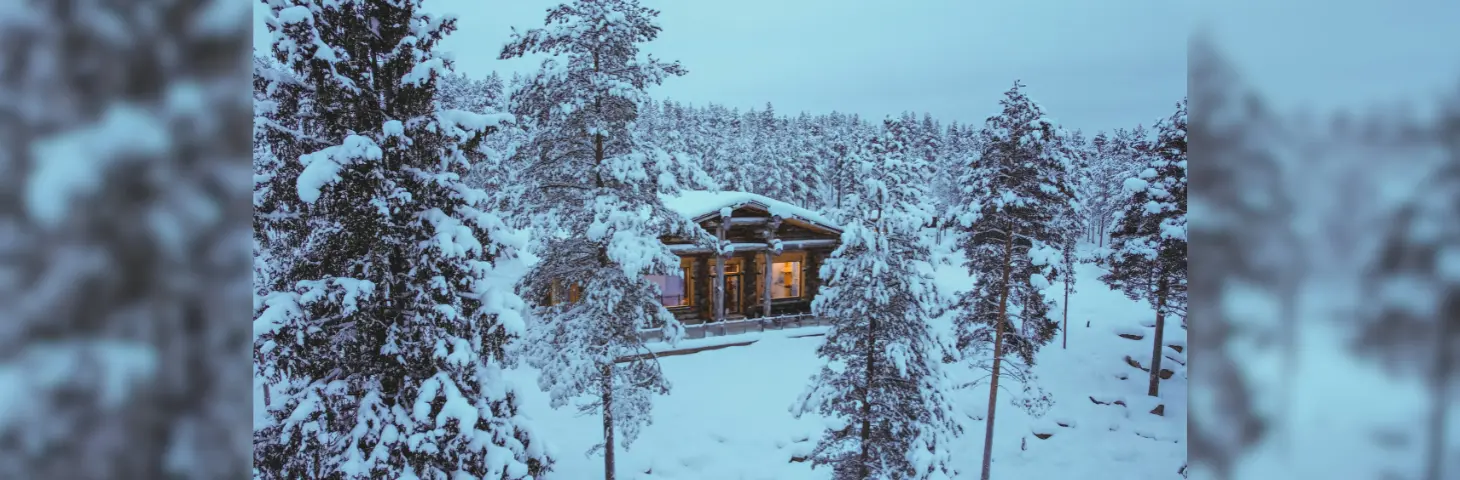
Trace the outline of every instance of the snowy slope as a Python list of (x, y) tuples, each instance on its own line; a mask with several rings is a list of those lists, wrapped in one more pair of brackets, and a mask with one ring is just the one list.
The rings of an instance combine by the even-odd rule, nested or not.
[[(1059, 340), (1040, 351), (1035, 369), (1042, 387), (1052, 395), (1056, 403), (1044, 418), (1033, 418), (1001, 398), (996, 419), (993, 474), (997, 478), (1074, 478), (1163, 479), (1180, 478), (1178, 471), (1186, 459), (1186, 380), (1183, 366), (1167, 359), (1162, 366), (1175, 374), (1161, 385), (1165, 416), (1148, 414), (1159, 400), (1145, 396), (1149, 375), (1125, 363), (1127, 354), (1144, 365), (1149, 363), (1151, 329), (1139, 325), (1154, 322), (1153, 310), (1106, 288), (1097, 279), (1102, 272), (1096, 266), (1078, 266), (1076, 292), (1070, 299), (1069, 349), (1061, 349)], [(981, 421), (967, 424), (962, 446), (970, 452), (962, 469), (965, 475), (978, 475), (984, 427)], [(957, 396), (965, 401), (959, 406), (968, 414), (982, 418), (987, 408), (987, 383)], [(1176, 321), (1166, 325), (1167, 344), (1184, 345), (1184, 332)], [(1118, 333), (1141, 333), (1143, 340), (1123, 339)], [(1168, 356), (1184, 361), (1184, 356), (1168, 349)], [(1048, 439), (1038, 439), (1035, 433), (1051, 435)]]
[[(1099, 268), (1083, 264), (1077, 272), (1077, 293), (1071, 297), (1069, 350), (1061, 350), (1058, 341), (1041, 351), (1036, 369), (1043, 387), (1054, 396), (1056, 404), (1044, 418), (1034, 419), (1001, 398), (996, 421), (993, 474), (995, 478), (1175, 479), (1185, 459), (1186, 383), (1182, 366), (1167, 359), (1162, 366), (1176, 373), (1162, 384), (1165, 417), (1148, 414), (1156, 400), (1145, 396), (1147, 374), (1126, 364), (1126, 354), (1145, 364), (1150, 360), (1149, 328), (1140, 326), (1153, 320), (1152, 309), (1107, 289), (1098, 280)], [(655, 398), (655, 419), (629, 451), (619, 450), (618, 475), (626, 479), (829, 479), (830, 469), (813, 469), (790, 460), (807, 452), (825, 426), (816, 417), (793, 418), (788, 409), (821, 363), (814, 353), (822, 337), (785, 338), (769, 335), (752, 344), (661, 359), (673, 386), (669, 396)], [(535, 373), (526, 367), (510, 374), (521, 387), (524, 414), (534, 417), (538, 431), (553, 445), (558, 467), (549, 479), (601, 478), (603, 458), (582, 455), (601, 435), (599, 417), (577, 417), (572, 409), (550, 410), (546, 395), (534, 389)], [(987, 384), (952, 394), (965, 415), (965, 433), (956, 446), (961, 478), (978, 478), (984, 429), (981, 419), (987, 409)], [(953, 256), (934, 271), (941, 288), (952, 292), (967, 287), (969, 279)], [(1171, 322), (1166, 332), (1171, 344), (1185, 344), (1179, 322)], [(971, 378), (967, 369), (951, 365), (955, 377)], [(1143, 333), (1145, 340), (1127, 340), (1116, 333)], [(1090, 397), (1106, 402), (1120, 400), (1127, 406), (1095, 404)], [(1172, 351), (1168, 355), (1184, 361), (1183, 355)], [(1040, 440), (1034, 434), (1053, 434)]]

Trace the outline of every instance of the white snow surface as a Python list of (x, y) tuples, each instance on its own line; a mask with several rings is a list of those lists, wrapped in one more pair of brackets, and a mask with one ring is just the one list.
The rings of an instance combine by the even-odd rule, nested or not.
[[(1077, 287), (1070, 299), (1069, 349), (1060, 349), (1060, 338), (1040, 352), (1035, 373), (1056, 402), (1045, 416), (1036, 419), (1009, 403), (1020, 387), (1009, 379), (999, 399), (992, 474), (997, 478), (1072, 478), (1179, 479), (1178, 470), (1186, 460), (1186, 381), (1182, 365), (1167, 359), (1162, 366), (1177, 373), (1163, 382), (1161, 399), (1144, 396), (1149, 375), (1124, 363), (1126, 354), (1145, 352), (1136, 358), (1144, 365), (1150, 361), (1150, 329), (1140, 325), (1155, 315), (1147, 305), (1132, 301), (1096, 280), (1102, 270), (1086, 263), (1076, 268)], [(826, 427), (826, 420), (810, 412), (798, 419), (789, 410), (813, 374), (825, 364), (815, 353), (824, 336), (788, 337), (820, 331), (821, 327), (689, 340), (674, 347), (681, 348), (754, 341), (749, 344), (659, 359), (672, 385), (670, 395), (653, 398), (654, 423), (644, 428), (635, 444), (617, 452), (617, 475), (623, 479), (830, 479), (830, 469), (789, 460), (808, 454)], [(519, 398), (522, 413), (530, 418), (556, 457), (556, 468), (545, 479), (602, 478), (603, 457), (582, 454), (601, 438), (601, 421), (596, 415), (578, 416), (574, 408), (551, 409), (546, 392), (522, 387)], [(960, 478), (976, 478), (979, 473), (988, 390), (986, 384), (950, 392), (965, 432), (951, 446)], [(971, 280), (963, 270), (961, 256), (955, 254), (935, 266), (934, 277), (941, 294), (947, 295), (969, 289)], [(536, 372), (526, 366), (504, 373), (508, 379), (519, 386), (536, 384)], [(981, 375), (965, 365), (947, 365), (955, 383), (971, 381)], [(1177, 321), (1167, 321), (1166, 337), (1185, 343)], [(1115, 332), (1144, 331), (1145, 341), (1122, 339)], [(1157, 402), (1165, 402), (1166, 416), (1147, 414)], [(946, 317), (933, 320), (938, 335), (948, 330)], [(1127, 406), (1095, 404), (1090, 397), (1105, 401), (1122, 400)], [(718, 206), (704, 206), (705, 211), (713, 213)], [(1179, 356), (1168, 347), (1167, 358)], [(1034, 434), (1053, 434), (1040, 440)]]
[(667, 208), (687, 218), (692, 219), (717, 212), (727, 208), (732, 210), (745, 205), (754, 205), (766, 209), (770, 214), (788, 218), (793, 218), (839, 229), (841, 228), (838, 224), (819, 212), (753, 193), (733, 191), (685, 190), (676, 195), (660, 195)]

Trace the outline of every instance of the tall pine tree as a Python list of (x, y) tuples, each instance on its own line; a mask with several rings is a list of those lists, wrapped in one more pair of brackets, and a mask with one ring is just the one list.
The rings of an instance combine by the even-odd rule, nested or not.
[(1460, 96), (1455, 96), (1444, 106), (1434, 135), (1446, 157), (1438, 168), (1434, 168), (1414, 197), (1405, 202), (1391, 221), (1378, 252), (1367, 267), (1366, 289), (1375, 294), (1360, 313), (1358, 329), (1353, 345), (1361, 355), (1380, 361), (1391, 372), (1420, 378), (1429, 394), (1429, 407), (1423, 418), (1424, 455), (1418, 479), (1433, 480), (1455, 477), (1455, 464), (1451, 461), (1446, 472), (1447, 456), (1453, 450), (1445, 432), (1452, 423), (1454, 403), (1453, 385), (1460, 374), (1460, 356), (1455, 353), (1460, 340)]
[(654, 22), (659, 12), (640, 6), (636, 0), (579, 0), (549, 8), (544, 27), (515, 34), (499, 55), (504, 59), (534, 54), (548, 54), (538, 75), (513, 97), (515, 111), (535, 124), (536, 137), (523, 151), (531, 164), (523, 170), (521, 180), (531, 185), (530, 205), (539, 218), (556, 217), (543, 246), (548, 253), (529, 273), (523, 286), (538, 295), (529, 360), (542, 371), (538, 385), (550, 394), (554, 408), (588, 394), (593, 400), (578, 406), (581, 412), (601, 414), (604, 441), (593, 449), (604, 448), (605, 478), (614, 478), (615, 439), (626, 447), (637, 437), (640, 428), (652, 421), (650, 395), (668, 393), (669, 385), (656, 360), (632, 355), (645, 351), (639, 328), (661, 325), (672, 342), (683, 332), (678, 321), (660, 304), (658, 288), (646, 275), (679, 275), (679, 261), (658, 239), (664, 235), (695, 235), (704, 231), (666, 208), (658, 194), (676, 189), (670, 156), (638, 136), (631, 127), (641, 109), (649, 104), (645, 89), (686, 71), (676, 62), (664, 63), (650, 56), (640, 57), (641, 44), (654, 40), (662, 29)]
[(1172, 315), (1185, 316), (1187, 253), (1186, 236), (1187, 178), (1186, 101), (1182, 100), (1173, 116), (1158, 125), (1158, 135), (1149, 167), (1124, 182), (1124, 188), (1131, 195), (1124, 213), (1111, 235), (1111, 252), (1104, 262), (1110, 270), (1101, 280), (1131, 298), (1149, 302), (1156, 313), (1148, 395), (1158, 397), (1165, 322)]
[[(1059, 325), (1046, 317), (1052, 305), (1046, 297), (1057, 270), (1053, 269), (1064, 232), (1056, 222), (1068, 208), (1072, 195), (1066, 183), (1067, 163), (1056, 148), (1057, 132), (1038, 106), (1025, 95), (1017, 81), (1001, 101), (1002, 114), (989, 118), (980, 133), (982, 151), (976, 164), (965, 172), (961, 182), (966, 186), (955, 210), (964, 234), (962, 241), (969, 271), (976, 277), (973, 288), (959, 301), (963, 312), (956, 318), (959, 348), (975, 359), (989, 354), (990, 380), (982, 475), (983, 480), (989, 479), (998, 388), (1001, 376), (1015, 373), (1030, 390), (1034, 387), (1027, 371), (1034, 363), (1036, 350), (1051, 341)], [(1037, 393), (1025, 401), (1036, 406), (1049, 401), (1046, 395)], [(1012, 353), (1019, 368), (1010, 372), (1005, 357)]]
[(925, 184), (909, 181), (931, 167), (911, 149), (909, 129), (902, 121), (889, 119), (882, 134), (871, 140), (867, 156), (859, 161), (857, 191), (846, 199), (843, 242), (823, 268), (822, 275), (828, 282), (813, 304), (814, 310), (834, 323), (818, 353), (827, 363), (792, 410), (798, 416), (811, 410), (838, 421), (841, 426), (827, 431), (811, 454), (813, 465), (831, 465), (836, 479), (902, 478), (918, 479), (957, 474), (947, 465), (951, 459), (950, 443), (961, 432), (943, 392), (947, 381), (940, 367), (945, 351), (928, 324), (938, 305), (931, 276), (917, 267), (932, 256), (922, 238), (924, 222), (932, 216), (920, 207), (920, 199), (926, 195)]
[(466, 154), (503, 117), (440, 109), (435, 87), (452, 64), (432, 50), (455, 26), (454, 20), (422, 11), (420, 0), (393, 3), (273, 1), (267, 26), (275, 36), (273, 54), (301, 83), (283, 94), (308, 95), (313, 116), (297, 130), (276, 130), (269, 140), (277, 152), (306, 151), (279, 161), (302, 166), (275, 170), (265, 194), (297, 197), (295, 216), (299, 217), (295, 262), (280, 270), (278, 288), (259, 301), (254, 322), (256, 367), (277, 388), (268, 409), (273, 421), (255, 432), (255, 466), (263, 478), (527, 478), (544, 474), (551, 462), (516, 411), (514, 391), (500, 376), (512, 363), (505, 348), (523, 329), (518, 300), (501, 270), (522, 245), (520, 236), (484, 207), (490, 195), (462, 182), (471, 165)]

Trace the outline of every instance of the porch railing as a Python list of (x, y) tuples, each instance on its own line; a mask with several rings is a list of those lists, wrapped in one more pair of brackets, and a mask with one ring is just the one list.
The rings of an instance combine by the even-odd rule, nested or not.
[[(826, 325), (830, 323), (823, 318), (806, 312), (773, 316), (702, 323), (685, 325), (685, 333), (684, 338), (691, 339), (737, 334), (796, 327)], [(663, 332), (660, 326), (638, 328), (638, 335), (645, 341), (663, 341)]]

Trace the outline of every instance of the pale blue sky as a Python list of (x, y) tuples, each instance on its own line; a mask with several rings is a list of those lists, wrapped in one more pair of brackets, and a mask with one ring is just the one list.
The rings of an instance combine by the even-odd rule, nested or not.
[[(731, 2), (644, 0), (644, 5), (661, 10), (662, 35), (646, 49), (657, 56), (680, 61), (690, 72), (651, 92), (657, 97), (699, 104), (714, 102), (741, 108), (762, 108), (769, 100), (780, 113), (844, 111), (874, 118), (907, 110), (930, 113), (941, 120), (979, 123), (997, 111), (997, 100), (1016, 78), (1023, 79), (1031, 96), (1067, 127), (1092, 131), (1147, 124), (1170, 113), (1186, 91), (1187, 2), (1163, 0), (1028, 0), (1022, 1), (944, 0), (850, 2), (843, 0), (746, 0)], [(542, 26), (546, 9), (556, 0), (486, 2), (479, 0), (428, 0), (432, 6), (458, 14), (460, 29), (441, 46), (456, 55), (458, 69), (472, 75), (534, 71), (539, 59), (504, 61), (495, 59), (513, 26), (522, 29)]]
[(1210, 32), (1246, 81), (1257, 87), (1274, 106), (1283, 111), (1306, 107), (1320, 113), (1340, 106), (1363, 111), (1371, 106), (1388, 106), (1403, 103), (1424, 114), (1440, 93), (1460, 94), (1460, 0), (1225, 0), (1221, 2), (1205, 2), (1192, 9), (1197, 21), (1192, 27)]

